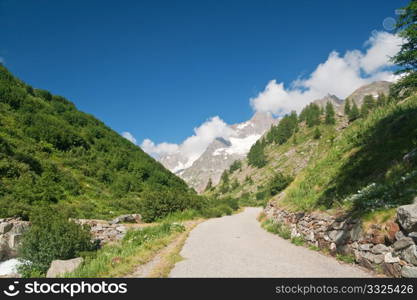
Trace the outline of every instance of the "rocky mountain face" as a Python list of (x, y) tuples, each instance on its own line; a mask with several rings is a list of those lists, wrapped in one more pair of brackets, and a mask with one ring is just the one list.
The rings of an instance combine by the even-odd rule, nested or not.
[(359, 107), (361, 106), (363, 102), (363, 98), (367, 95), (371, 95), (375, 98), (376, 97), (381, 93), (387, 95), (389, 94), (389, 89), (392, 84), (391, 82), (383, 81), (377, 81), (370, 84), (366, 85), (365, 85), (357, 89), (350, 95), (346, 98), (348, 99), (355, 102)]
[(338, 114), (343, 113), (344, 107), (344, 100), (341, 99), (334, 95), (332, 95), (328, 94), (328, 95), (320, 99), (313, 101), (314, 103), (323, 108), (325, 108), (326, 104), (329, 102), (333, 104), (335, 110)]
[(203, 191), (211, 177), (213, 184), (218, 183), (223, 172), (226, 169), (236, 160), (244, 158), (252, 145), (278, 120), (268, 113), (257, 113), (249, 120), (242, 123), (231, 125), (230, 127), (235, 132), (229, 139), (217, 138), (210, 144), (202, 155), (190, 165), (187, 165), (187, 159), (179, 154), (164, 155), (160, 158), (160, 162), (167, 168), (182, 178), (191, 186), (199, 192)]

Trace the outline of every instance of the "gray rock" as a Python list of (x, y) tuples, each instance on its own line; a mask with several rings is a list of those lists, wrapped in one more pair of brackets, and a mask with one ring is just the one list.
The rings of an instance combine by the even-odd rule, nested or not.
[(358, 223), (355, 223), (355, 224), (351, 230), (350, 232), (350, 236), (352, 241), (359, 241), (362, 237), (363, 236), (362, 225), (359, 221)]
[(314, 242), (315, 240), (315, 236), (313, 231), (311, 231), (305, 236), (307, 237), (305, 237), (307, 241)]
[(9, 248), (14, 250), (15, 251), (16, 251), (20, 243), (22, 236), (21, 234), (10, 234), (8, 241), (8, 244)]
[(404, 261), (405, 260), (407, 262), (417, 266), (417, 249), (416, 245), (412, 245), (410, 246), (404, 250), (403, 250), (401, 255)]
[(405, 237), (395, 242), (393, 245), (394, 250), (397, 251), (408, 247), (409, 246), (414, 244), (413, 238)]
[(13, 225), (12, 223), (4, 222), (0, 224), (0, 234), (4, 234), (8, 232), (12, 229)]
[(360, 244), (358, 249), (361, 251), (370, 251), (373, 246), (373, 244)]
[(73, 271), (79, 267), (82, 263), (83, 262), (83, 258), (79, 257), (80, 258), (76, 258), (68, 260), (56, 260), (52, 261), (50, 268), (48, 269), (46, 277), (49, 278), (55, 278), (66, 273), (72, 272)]
[(1, 238), (0, 241), (0, 261), (6, 260), (9, 256), (9, 250), (7, 241), (5, 239)]
[(406, 278), (417, 278), (417, 267), (407, 266), (403, 266), (401, 271), (401, 275)]
[(398, 240), (400, 240), (405, 237), (404, 233), (402, 231), (398, 231), (395, 235), (395, 239)]
[(29, 228), (30, 226), (29, 222), (20, 221), (19, 223), (15, 223), (12, 229), (11, 229), (10, 233), (17, 234), (22, 234), (26, 232)]
[(125, 214), (127, 215), (122, 215), (117, 217), (108, 223), (110, 223), (110, 224), (129, 223), (141, 223), (141, 215), (137, 214)]
[(382, 244), (378, 244), (374, 246), (373, 246), (371, 250), (372, 253), (377, 254), (381, 254), (385, 253), (389, 251), (389, 248), (386, 246)]
[(409, 204), (411, 205), (406, 205), (398, 207), (397, 210), (397, 219), (399, 223), (404, 230), (408, 232), (417, 231), (417, 204)]
[(393, 256), (391, 252), (387, 252), (386, 254), (385, 252), (384, 258), (384, 262), (387, 263), (398, 263), (400, 262), (400, 258), (398, 257)]
[(417, 243), (417, 232), (413, 232), (409, 234), (408, 233), (408, 237), (412, 238), (415, 243)]
[(346, 238), (347, 232), (345, 232), (341, 230), (333, 230), (328, 233), (330, 239), (338, 245), (342, 244)]

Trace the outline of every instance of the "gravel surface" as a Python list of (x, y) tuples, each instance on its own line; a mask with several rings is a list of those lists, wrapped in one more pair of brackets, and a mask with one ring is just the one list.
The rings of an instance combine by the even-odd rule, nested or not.
[(357, 267), (339, 262), (333, 258), (300, 246), (296, 246), (285, 240), (262, 229), (256, 217), (261, 212), (261, 208), (246, 208), (244, 212), (234, 215), (209, 220), (198, 225), (190, 234), (180, 254), (186, 259), (176, 264), (169, 277), (371, 277), (371, 274)]

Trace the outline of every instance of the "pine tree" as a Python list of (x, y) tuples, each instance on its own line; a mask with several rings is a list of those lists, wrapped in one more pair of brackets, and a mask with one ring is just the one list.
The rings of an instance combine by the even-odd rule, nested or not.
[(360, 117), (360, 113), (358, 107), (354, 101), (351, 109), (350, 112), (350, 113), (348, 117), (349, 117), (349, 121), (351, 122), (359, 118)]
[(314, 133), (313, 137), (315, 138), (313, 139), (320, 139), (321, 137), (321, 133), (318, 127), (316, 127)]
[(229, 182), (229, 175), (227, 170), (226, 170), (222, 173), (221, 180), (223, 184), (228, 184)]
[(366, 95), (363, 100), (365, 100), (364, 101), (361, 108), (361, 115), (362, 117), (366, 117), (368, 115), (370, 111), (374, 109), (376, 105), (375, 100), (372, 95)]
[(206, 186), (205, 191), (207, 191), (211, 190), (213, 186), (212, 180), (210, 177)]
[(400, 67), (396, 73), (405, 75), (392, 86), (391, 91), (394, 96), (400, 96), (398, 95), (406, 96), (417, 90), (417, 0), (413, 0), (403, 9), (404, 13), (400, 15), (396, 23), (396, 29), (400, 37), (404, 39), (404, 41), (401, 45), (400, 51), (393, 57), (392, 61)]
[(349, 116), (350, 115), (351, 107), (350, 100), (348, 99), (345, 100), (344, 112), (346, 116)]
[(325, 123), (329, 125), (331, 125), (335, 124), (335, 113), (333, 105), (331, 102), (327, 102), (325, 109)]

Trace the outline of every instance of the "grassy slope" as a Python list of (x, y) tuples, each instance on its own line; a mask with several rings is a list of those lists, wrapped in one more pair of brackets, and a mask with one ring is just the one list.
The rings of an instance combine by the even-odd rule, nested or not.
[(159, 163), (91, 115), (78, 111), (72, 103), (62, 97), (52, 95), (46, 91), (33, 89), (13, 76), (0, 63), (0, 217), (15, 215), (27, 216), (33, 206), (42, 203), (49, 203), (69, 211), (74, 217), (97, 218), (108, 218), (119, 214), (138, 210), (143, 192), (147, 190), (169, 190), (183, 196), (191, 192), (185, 183), (167, 170)]
[[(359, 119), (345, 128), (343, 117), (339, 119), (336, 127), (320, 125), (322, 136), (318, 141), (313, 138), (314, 128), (301, 127), (297, 134), (283, 145), (268, 145), (266, 149), (268, 163), (264, 168), (258, 169), (250, 167), (244, 162), (241, 170), (235, 171), (230, 177), (230, 181), (238, 179), (240, 186), (227, 194), (238, 196), (248, 191), (253, 199), (259, 186), (265, 185), (276, 171), (295, 175), (295, 179), (280, 199), (279, 204), (293, 210), (335, 209), (352, 210), (360, 214), (377, 210), (386, 210), (411, 201), (417, 193), (417, 174), (416, 160), (409, 162), (403, 160), (404, 155), (417, 148), (417, 96), (415, 95), (397, 103), (392, 103), (376, 109), (365, 119)], [(248, 176), (252, 177), (253, 183), (244, 180)], [(213, 193), (219, 193), (218, 186)]]

